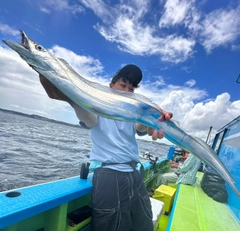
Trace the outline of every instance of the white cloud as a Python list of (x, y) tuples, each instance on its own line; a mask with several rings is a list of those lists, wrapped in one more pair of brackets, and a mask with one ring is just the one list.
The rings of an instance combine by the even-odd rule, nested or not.
[(175, 26), (175, 25), (184, 23), (184, 22), (187, 17), (187, 16), (191, 11), (191, 10), (194, 6), (195, 0), (167, 0), (164, 6), (164, 11), (159, 22), (159, 26), (162, 27), (170, 27)]
[(192, 79), (188, 81), (185, 83), (186, 86), (191, 87), (195, 85), (196, 83), (196, 81)]
[[(164, 10), (163, 14), (160, 19), (159, 24), (160, 28), (176, 28), (179, 34), (182, 31), (175, 27), (178, 26), (183, 26), (186, 32), (186, 34), (196, 41), (200, 43), (205, 49), (208, 54), (214, 49), (221, 46), (225, 47), (228, 46), (232, 46), (234, 50), (237, 45), (232, 43), (236, 42), (237, 38), (239, 38), (240, 32), (239, 28), (240, 26), (240, 6), (234, 7), (233, 5), (223, 9), (217, 9), (205, 14), (197, 9), (196, 4), (199, 4), (194, 0), (185, 0), (181, 1), (177, 0), (167, 0), (164, 6)], [(237, 6), (237, 3), (233, 4)]]
[(74, 15), (78, 15), (76, 14), (81, 13), (84, 11), (83, 7), (76, 3), (73, 4), (69, 2), (71, 1), (65, 0), (47, 0), (43, 1), (39, 1), (40, 6), (40, 10), (43, 12), (48, 14), (54, 10), (55, 11), (60, 11), (70, 13)]
[(201, 28), (200, 36), (201, 38), (200, 40), (207, 52), (211, 52), (214, 48), (221, 46), (226, 46), (234, 42), (239, 37), (240, 33), (240, 6), (236, 7), (238, 8), (232, 9), (219, 9), (212, 12), (205, 16), (204, 20), (201, 23), (202, 27)]
[(109, 12), (111, 12), (115, 9), (114, 8), (113, 9), (109, 3), (109, 5), (104, 2), (105, 1), (97, 0), (78, 0), (86, 7), (92, 9), (97, 16), (103, 21), (106, 23), (107, 23), (112, 20), (114, 20), (113, 15)]
[[(204, 90), (194, 89), (193, 86), (188, 87), (178, 86), (165, 86), (161, 89), (154, 88), (155, 84), (153, 81), (150, 87), (148, 84), (143, 84), (138, 91), (146, 96), (161, 106), (165, 110), (173, 112), (173, 119), (183, 130), (192, 135), (200, 138), (205, 140), (210, 126), (213, 126), (212, 135), (219, 129), (224, 125), (239, 115), (240, 107), (240, 100), (231, 102), (229, 93), (224, 93), (219, 95), (214, 99), (210, 100), (206, 100), (207, 92)], [(204, 103), (203, 101), (207, 101)]]
[(157, 29), (156, 23), (147, 23), (143, 20), (150, 11), (151, 13), (151, 6), (149, 1), (142, 1), (120, 2), (122, 3), (111, 6), (107, 5), (102, 1), (98, 1), (82, 0), (81, 2), (87, 7), (93, 10), (96, 15), (101, 19), (103, 23), (98, 22), (94, 27), (108, 41), (118, 44), (118, 48), (123, 51), (135, 55), (157, 55), (164, 61), (176, 63), (182, 62), (189, 58), (193, 53), (193, 49), (195, 42), (190, 38), (186, 38), (173, 34), (163, 36)]
[(49, 52), (56, 56), (60, 58), (64, 57), (65, 59), (79, 74), (88, 79), (91, 79), (97, 81), (100, 77), (99, 78), (100, 75), (103, 71), (103, 67), (101, 63), (98, 59), (94, 59), (93, 57), (89, 56), (84, 56), (78, 55), (71, 51), (65, 48), (56, 45), (49, 49)]
[(43, 13), (50, 14), (51, 12), (52, 11), (48, 8), (46, 8), (42, 6), (40, 6), (40, 11), (45, 12)]
[[(235, 39), (239, 38), (240, 33), (239, 29), (240, 25), (240, 6), (236, 7), (215, 10), (207, 14), (203, 14), (197, 5), (205, 3), (192, 0), (172, 0), (160, 1), (158, 5), (151, 5), (151, 1), (133, 1), (121, 2), (121, 4), (109, 5), (103, 1), (99, 0), (80, 0), (85, 7), (92, 9), (95, 14), (103, 21), (98, 23), (94, 27), (106, 40), (118, 44), (118, 48), (123, 51), (135, 55), (158, 55), (162, 61), (177, 63), (183, 62), (192, 57), (195, 52), (194, 47), (196, 43), (200, 43), (208, 53), (220, 46), (232, 46), (233, 49), (237, 47)], [(151, 20), (147, 23), (144, 18), (150, 15)], [(163, 6), (163, 11), (157, 10)], [(157, 17), (160, 20), (157, 22)]]
[(19, 35), (19, 30), (16, 30), (10, 27), (9, 25), (5, 24), (4, 24), (0, 22), (0, 33), (5, 34), (3, 35), (8, 35), (15, 36)]
[(161, 60), (164, 61), (176, 63), (182, 62), (188, 59), (193, 53), (192, 51), (195, 44), (194, 40), (184, 38), (180, 36), (171, 35), (164, 37), (160, 37), (156, 36), (157, 32), (155, 28), (145, 25), (140, 22), (135, 22), (126, 17), (121, 16), (116, 19), (115, 23), (110, 26), (108, 26), (97, 24), (95, 27), (103, 37), (109, 41), (117, 43), (120, 50), (130, 53), (134, 55), (148, 56), (152, 55), (156, 55), (160, 56)]
[[(144, 56), (158, 56), (161, 61), (177, 64), (194, 57), (196, 43), (200, 43), (208, 53), (220, 46), (225, 47), (229, 46), (234, 50), (238, 50), (239, 46), (236, 42), (240, 35), (240, 7), (237, 2), (233, 2), (227, 7), (223, 9), (217, 9), (205, 14), (201, 10), (204, 6), (205, 2), (201, 2), (194, 0), (170, 0), (155, 2), (154, 5), (151, 1), (145, 0), (121, 1), (116, 4), (101, 0), (81, 0), (74, 2), (66, 0), (45, 0), (36, 2), (39, 6), (39, 10), (47, 14), (54, 12), (62, 12), (74, 15), (85, 12), (85, 7), (91, 9), (100, 21), (93, 26), (106, 40), (116, 44), (121, 51), (135, 55)], [(5, 24), (0, 24), (0, 33), (16, 36), (19, 32)], [(35, 24), (34, 28), (42, 33)], [(31, 27), (27, 22), (23, 23)]]
[(205, 103), (199, 103), (195, 104), (193, 108), (187, 112), (184, 118), (185, 122), (183, 126), (185, 130), (195, 134), (197, 136), (201, 135), (202, 131), (207, 131), (212, 125), (215, 132), (230, 121), (239, 116), (240, 106), (240, 100), (232, 102), (230, 100), (230, 95), (227, 93), (223, 93), (218, 95), (215, 99)]

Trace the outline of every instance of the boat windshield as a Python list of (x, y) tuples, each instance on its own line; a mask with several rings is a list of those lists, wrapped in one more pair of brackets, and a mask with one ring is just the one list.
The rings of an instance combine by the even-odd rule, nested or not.
[(238, 83), (240, 83), (240, 73), (236, 81)]

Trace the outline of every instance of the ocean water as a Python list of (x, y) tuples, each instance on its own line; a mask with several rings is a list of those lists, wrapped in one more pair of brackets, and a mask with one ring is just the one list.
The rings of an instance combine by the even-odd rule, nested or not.
[[(91, 140), (89, 134), (89, 130), (81, 128), (80, 126), (75, 127), (51, 122), (6, 112), (0, 110), (0, 191), (8, 190), (31, 185), (62, 179), (79, 175), (81, 164), (88, 161), (89, 155), (91, 148)], [(139, 154), (141, 161), (147, 161), (142, 158), (142, 154), (148, 151), (154, 156), (160, 157), (167, 154), (169, 146), (143, 140), (138, 140), (139, 148)]]

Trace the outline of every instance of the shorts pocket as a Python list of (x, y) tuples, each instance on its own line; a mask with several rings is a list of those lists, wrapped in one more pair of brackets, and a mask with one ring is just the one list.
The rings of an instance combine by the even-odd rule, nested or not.
[(108, 172), (101, 171), (99, 172), (94, 172), (93, 183), (92, 201), (94, 204), (93, 208), (100, 209), (104, 209), (108, 210), (115, 209), (118, 205), (118, 196), (117, 183), (116, 174), (112, 174)]
[(115, 210), (117, 209), (94, 209), (93, 212), (93, 218), (92, 222), (93, 226), (92, 229), (95, 230), (107, 230), (112, 231), (117, 230), (118, 221), (119, 217), (119, 213)]

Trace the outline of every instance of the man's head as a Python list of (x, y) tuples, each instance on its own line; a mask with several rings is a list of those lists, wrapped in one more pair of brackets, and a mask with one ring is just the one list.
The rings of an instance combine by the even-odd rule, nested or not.
[(129, 64), (125, 66), (117, 71), (114, 75), (110, 84), (110, 87), (114, 86), (117, 82), (121, 81), (124, 83), (131, 85), (133, 88), (133, 90), (139, 86), (138, 84), (139, 84), (142, 79), (142, 72), (138, 66), (131, 64)]

